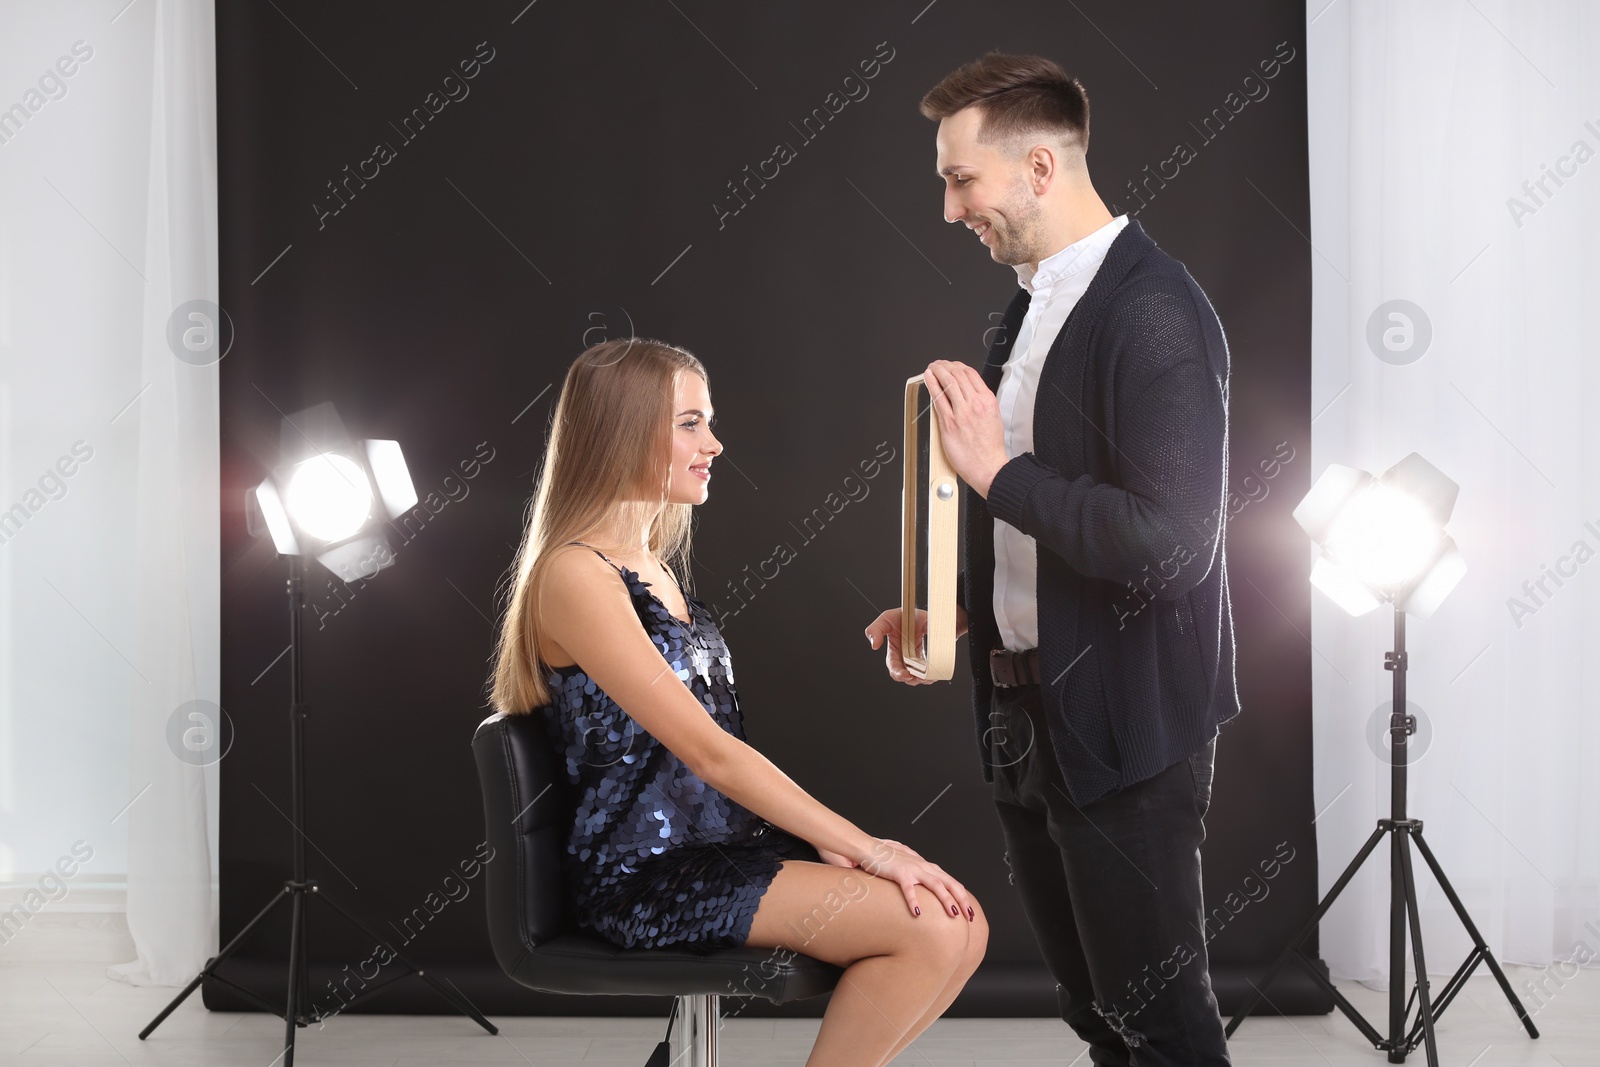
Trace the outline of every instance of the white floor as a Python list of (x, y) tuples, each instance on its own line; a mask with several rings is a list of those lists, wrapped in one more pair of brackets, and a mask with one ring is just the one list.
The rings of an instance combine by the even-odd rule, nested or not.
[[(150, 1064), (216, 1067), (270, 1067), (281, 1054), (282, 1022), (265, 1014), (207, 1012), (197, 992), (144, 1043), (136, 1034), (177, 992), (169, 988), (135, 988), (106, 978), (104, 962), (7, 962), (0, 953), (0, 1065), (94, 1067)], [(297, 1063), (400, 1067), (464, 1064), (641, 1066), (665, 1029), (663, 1019), (495, 1017), (500, 1036), (489, 1036), (463, 1017), (348, 1015), (299, 1030)], [(1453, 1066), (1600, 1067), (1600, 973), (1586, 970), (1565, 981), (1544, 975), (1544, 1004), (1525, 996), (1542, 1036), (1536, 1041), (1526, 1037), (1492, 979), (1481, 969), (1440, 1022), (1440, 1063)], [(1083, 1046), (1058, 1019), (946, 1019), (935, 1024), (894, 1063), (964, 1067), (968, 1065), (1032, 1064), (1089, 1067)], [(1235, 1065), (1376, 1065), (1388, 1062), (1338, 1013), (1329, 1016), (1249, 1019), (1230, 1044)], [(722, 1062), (727, 1065), (802, 1065), (821, 1020), (734, 1019), (722, 1031)], [(1382, 1029), (1387, 997), (1355, 983), (1340, 983), (1346, 995)], [(1543, 976), (1536, 968), (1509, 968), (1516, 989)], [(1420, 1049), (1407, 1062), (1426, 1064)]]

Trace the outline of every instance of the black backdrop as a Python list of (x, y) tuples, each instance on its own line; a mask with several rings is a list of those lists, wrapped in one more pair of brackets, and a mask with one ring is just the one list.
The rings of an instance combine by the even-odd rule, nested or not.
[[(932, 125), (915, 111), (918, 98), (947, 72), (989, 48), (1044, 53), (1084, 80), (1092, 101), (1091, 174), (1113, 212), (1131, 212), (1203, 285), (1222, 318), (1233, 356), (1230, 559), (1244, 715), (1223, 730), (1205, 860), (1213, 971), (1224, 1012), (1315, 905), (1306, 550), (1288, 514), (1308, 485), (1310, 273), (1303, 10), (1300, 4), (1161, 5), (934, 2), (875, 4), (323, 4), (218, 4), (220, 292), (238, 335), (222, 366), (223, 700), (238, 735), (222, 771), (221, 935), (226, 942), (284, 882), (290, 857), (285, 562), (244, 531), (243, 496), (275, 461), (281, 414), (332, 399), (356, 436), (399, 439), (423, 500), (392, 534), (398, 564), (350, 588), (310, 565), (305, 650), (309, 863), (325, 889), (491, 1012), (635, 1013), (658, 1005), (630, 998), (562, 998), (523, 991), (499, 974), (487, 945), (480, 878), (448, 882), (484, 838), (469, 739), (481, 717), (501, 579), (511, 560), (561, 374), (586, 343), (631, 332), (687, 346), (707, 363), (725, 452), (709, 502), (697, 511), (695, 589), (723, 614), (753, 743), (819, 798), (874, 834), (903, 839), (953, 871), (987, 904), (993, 927), (988, 959), (951, 1014), (1055, 1015), (1055, 996), (1007, 877), (997, 820), (980, 775), (963, 672), (947, 687), (893, 685), (861, 629), (898, 595), (899, 454), (868, 480), (859, 465), (897, 447), (903, 379), (940, 356), (977, 363), (1018, 281), (962, 228), (944, 224)], [(281, 999), (288, 910), (281, 907), (222, 973)], [(313, 910), (310, 931), (318, 1004), (333, 1008), (324, 981), (373, 951), (328, 911)], [(371, 1010), (450, 1010), (414, 978), (370, 1000)], [(795, 557), (742, 602), (729, 590), (783, 544)], [(1268, 992), (1284, 1010), (1328, 1010), (1289, 976)], [(208, 1006), (249, 1010), (233, 992), (207, 984)], [(779, 1012), (815, 1015), (822, 999)]]

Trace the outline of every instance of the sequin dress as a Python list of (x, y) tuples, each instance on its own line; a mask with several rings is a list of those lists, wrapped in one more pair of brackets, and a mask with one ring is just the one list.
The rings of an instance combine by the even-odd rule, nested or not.
[[(625, 948), (684, 947), (708, 950), (743, 946), (762, 895), (784, 859), (821, 860), (811, 844), (768, 822), (706, 784), (620, 708), (577, 664), (550, 670), (551, 701), (539, 710), (579, 800), (562, 868), (578, 924)], [(593, 550), (621, 573), (641, 622), (668, 665), (723, 729), (744, 740), (743, 718), (734, 684), (730, 654), (704, 603), (685, 592), (690, 624), (673, 616), (638, 573)]]

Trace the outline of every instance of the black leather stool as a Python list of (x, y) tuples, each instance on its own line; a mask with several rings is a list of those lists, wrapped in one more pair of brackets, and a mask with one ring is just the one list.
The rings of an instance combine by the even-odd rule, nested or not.
[(507, 975), (524, 986), (546, 992), (587, 995), (666, 995), (680, 998), (671, 1049), (675, 1067), (716, 1067), (721, 996), (760, 996), (778, 1005), (831, 992), (844, 972), (837, 966), (799, 954), (784, 961), (765, 948), (741, 948), (707, 953), (678, 948), (627, 950), (576, 927), (566, 903), (559, 865), (576, 808), (565, 774), (537, 714), (516, 716), (492, 715), (478, 726), (472, 744), (484, 800), (487, 841), (494, 857), (485, 867), (485, 890), (490, 940), (498, 962)]

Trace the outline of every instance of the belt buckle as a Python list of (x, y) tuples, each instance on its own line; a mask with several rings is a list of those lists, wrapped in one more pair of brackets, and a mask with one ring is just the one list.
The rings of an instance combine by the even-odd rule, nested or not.
[[(1015, 656), (1006, 649), (1002, 648), (990, 650), (990, 663), (991, 679), (996, 688), (1012, 688), (1017, 686), (1015, 667)], [(1001, 663), (1006, 665), (1002, 668), (996, 666)], [(1002, 673), (1008, 680), (1001, 680)]]
[[(990, 663), (991, 679), (997, 688), (1016, 688), (1038, 683), (1028, 668), (1029, 656), (1037, 656), (1037, 649), (1030, 649), (1019, 653), (1002, 648), (990, 650)], [(996, 663), (1005, 663), (1004, 669), (997, 670)], [(1001, 675), (1010, 680), (1001, 681)]]

